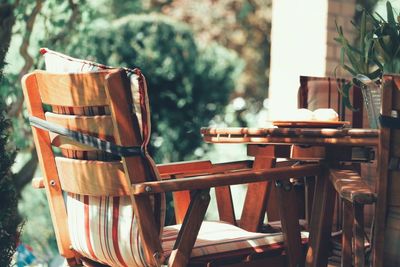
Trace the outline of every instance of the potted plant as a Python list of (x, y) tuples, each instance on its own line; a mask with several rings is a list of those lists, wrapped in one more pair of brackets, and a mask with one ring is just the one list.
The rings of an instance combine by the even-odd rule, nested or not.
[(395, 13), (390, 2), (386, 2), (387, 18), (385, 19), (378, 14), (373, 15), (364, 10), (361, 17), (360, 25), (353, 24), (358, 32), (357, 44), (352, 45), (343, 33), (342, 27), (336, 25), (338, 36), (335, 40), (341, 45), (340, 66), (342, 68), (353, 76), (353, 80), (339, 88), (346, 106), (352, 108), (349, 99), (349, 92), (354, 84), (361, 87), (366, 108), (371, 128), (377, 128), (380, 103), (380, 88), (382, 75), (386, 73), (400, 73), (400, 26), (399, 17), (395, 18)]

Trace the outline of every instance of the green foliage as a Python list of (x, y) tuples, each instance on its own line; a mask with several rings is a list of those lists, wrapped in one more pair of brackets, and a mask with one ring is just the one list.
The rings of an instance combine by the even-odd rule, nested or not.
[(5, 106), (4, 102), (0, 99), (0, 201), (1, 205), (0, 214), (0, 266), (7, 266), (9, 265), (17, 243), (19, 234), (18, 227), (20, 220), (17, 209), (17, 203), (18, 203), (16, 191), (13, 182), (10, 169), (14, 161), (15, 152), (8, 142), (10, 130), (10, 122), (6, 117), (4, 108)]
[(106, 24), (92, 29), (85, 39), (70, 47), (72, 55), (83, 57), (92, 56), (99, 62), (115, 66), (140, 67), (147, 78), (152, 115), (154, 154), (157, 161), (174, 161), (189, 158), (192, 153), (202, 142), (199, 130), (201, 126), (206, 126), (213, 116), (221, 112), (235, 86), (235, 80), (242, 67), (242, 63), (235, 53), (215, 44), (201, 47), (197, 44), (189, 27), (185, 24), (179, 23), (166, 17), (151, 15), (135, 15), (122, 18), (110, 24)]
[[(337, 25), (338, 37), (334, 39), (341, 45), (340, 66), (353, 76), (360, 74), (367, 76), (370, 79), (379, 83), (383, 73), (400, 73), (400, 25), (399, 21), (395, 19), (395, 14), (392, 6), (389, 1), (386, 3), (387, 15), (387, 19), (382, 18), (379, 14), (373, 15), (364, 10), (361, 15), (359, 25), (353, 24), (358, 32), (357, 43), (353, 45), (344, 35), (342, 27)], [(349, 99), (349, 92), (352, 86), (352, 81), (344, 86), (340, 89), (347, 107), (352, 108)]]
[[(20, 220), (17, 209), (17, 204), (18, 202), (17, 195), (11, 174), (11, 167), (14, 162), (15, 155), (15, 151), (9, 142), (10, 128), (10, 121), (6, 115), (6, 105), (4, 102), (3, 98), (0, 98), (0, 204), (0, 266), (9, 266), (17, 244), (19, 236), (19, 226)], [(0, 29), (0, 59), (0, 83), (2, 82), (3, 76), (3, 69), (5, 65), (5, 56), (7, 53), (11, 36), (12, 25), (14, 24), (13, 7), (12, 5), (0, 3), (0, 25), (3, 25)]]

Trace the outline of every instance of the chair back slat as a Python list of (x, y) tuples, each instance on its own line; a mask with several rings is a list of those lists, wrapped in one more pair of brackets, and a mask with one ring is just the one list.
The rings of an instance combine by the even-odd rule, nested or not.
[[(111, 116), (109, 115), (84, 116), (76, 115), (70, 115), (58, 114), (51, 112), (46, 112), (45, 115), (47, 121), (54, 123), (62, 127), (67, 128), (71, 130), (77, 131), (97, 137), (103, 140), (112, 141), (114, 140), (114, 128)], [(95, 148), (82, 144), (64, 136), (50, 132), (50, 136), (52, 145), (65, 149), (75, 150), (82, 151), (91, 151), (96, 150)]]
[(90, 160), (84, 160), (72, 159), (60, 157), (56, 157), (56, 163), (62, 188), (66, 192), (84, 195), (97, 196), (119, 196), (128, 195), (130, 191), (130, 185), (127, 185), (124, 170), (121, 161), (105, 162)]
[(50, 74), (43, 71), (35, 71), (35, 76), (40, 93), (41, 99), (44, 104), (73, 107), (94, 106), (103, 106), (108, 105), (108, 99), (106, 95), (104, 81), (106, 75), (110, 72), (106, 71), (94, 72), (90, 73), (62, 74)]

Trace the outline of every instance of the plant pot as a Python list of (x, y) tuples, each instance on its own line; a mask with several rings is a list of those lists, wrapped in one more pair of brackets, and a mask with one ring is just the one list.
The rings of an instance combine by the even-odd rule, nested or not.
[(367, 77), (363, 75), (357, 75), (354, 80), (361, 88), (362, 93), (365, 107), (367, 111), (367, 114), (370, 128), (374, 129), (378, 129), (380, 127), (379, 118), (381, 103), (381, 87)]

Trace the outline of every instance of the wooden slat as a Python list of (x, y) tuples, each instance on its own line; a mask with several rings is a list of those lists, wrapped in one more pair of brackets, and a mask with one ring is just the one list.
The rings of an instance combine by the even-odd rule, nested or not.
[(306, 259), (306, 267), (321, 267), (327, 265), (328, 258), (329, 242), (330, 242), (335, 199), (334, 189), (329, 179), (328, 167), (326, 166), (323, 174), (317, 177), (316, 188), (313, 204), (313, 213), (310, 224), (309, 229), (311, 229), (308, 249)]
[[(104, 140), (112, 140), (114, 129), (111, 117), (110, 115), (94, 116), (65, 115), (47, 112), (46, 111), (45, 116), (48, 121), (69, 129), (92, 135)], [(89, 146), (86, 146), (80, 143), (68, 138), (54, 133), (50, 133), (51, 142), (55, 146), (66, 149), (81, 150), (88, 151), (97, 150)]]
[(163, 164), (157, 164), (157, 168), (162, 178), (163, 177), (167, 177), (173, 175), (177, 175), (191, 173), (207, 173), (213, 166), (210, 160), (203, 160), (201, 161), (191, 161), (179, 162)]
[(230, 186), (221, 186), (215, 188), (215, 192), (218, 211), (219, 216), (219, 220), (227, 222), (233, 225), (236, 225), (236, 219), (235, 215), (234, 208)]
[(203, 140), (210, 143), (238, 143), (265, 144), (278, 144), (287, 143), (303, 145), (314, 145), (327, 144), (349, 146), (378, 146), (378, 140), (377, 136), (367, 136), (369, 137), (361, 136), (349, 136), (337, 138), (331, 137), (306, 137), (284, 136), (270, 136), (266, 135), (262, 136), (234, 136), (236, 137), (229, 136), (203, 135)]
[[(183, 191), (173, 192), (172, 197), (173, 195), (174, 210), (175, 214), (175, 218), (176, 224), (182, 224), (183, 222), (191, 201), (190, 191), (187, 190)], [(178, 179), (185, 178), (183, 175), (173, 175), (172, 179)]]
[(364, 204), (373, 204), (376, 200), (376, 195), (368, 185), (365, 181), (363, 181), (359, 173), (351, 170), (335, 169), (330, 169), (330, 178), (336, 190), (341, 197), (352, 203), (358, 202)]
[[(125, 72), (120, 69), (109, 74), (106, 80), (106, 92), (107, 96), (110, 100), (110, 108), (115, 131), (114, 136), (117, 145), (128, 146), (135, 146), (142, 145), (142, 139), (138, 122), (136, 116), (132, 117), (130, 109), (131, 105), (128, 101), (132, 98), (128, 79)], [(143, 246), (144, 254), (149, 265), (159, 266), (164, 260), (163, 251), (159, 237), (160, 233), (160, 222), (156, 221), (157, 214), (158, 210), (153, 211), (152, 201), (148, 195), (131, 195), (131, 201), (133, 210), (138, 222), (139, 232)], [(125, 173), (127, 178), (125, 183), (127, 184), (144, 182), (150, 179), (156, 179), (152, 174), (151, 167), (157, 173), (156, 167), (150, 156), (146, 155), (146, 160), (138, 157), (122, 157), (122, 161)], [(142, 116), (149, 115), (151, 114), (142, 114)]]
[(343, 206), (343, 220), (342, 225), (343, 223), (342, 230), (343, 228), (342, 237), (342, 245), (341, 266), (344, 267), (351, 267), (353, 266), (352, 261), (352, 247), (353, 227), (354, 219), (353, 208), (353, 204), (346, 200), (342, 200)]
[(169, 262), (168, 266), (177, 267), (186, 266), (189, 261), (190, 256), (192, 249), (194, 245), (208, 206), (210, 201), (209, 188), (204, 190), (199, 190), (193, 194), (192, 200), (190, 204), (189, 208), (175, 242), (173, 249), (169, 258)]
[[(301, 238), (298, 212), (297, 206), (293, 204), (296, 203), (296, 196), (295, 192), (292, 188), (287, 190), (284, 185), (277, 189), (277, 204), (279, 207), (279, 211), (282, 225), (282, 229), (285, 245), (286, 253), (288, 257), (288, 266), (293, 267), (302, 266), (304, 262), (304, 254), (302, 250)], [(287, 185), (291, 185), (289, 181), (282, 182)]]
[[(267, 200), (269, 199), (269, 195), (271, 183), (272, 180), (265, 180), (259, 183), (253, 183), (248, 185), (247, 191), (244, 204), (240, 221), (240, 227), (248, 231), (255, 232), (259, 230), (263, 222), (265, 215), (267, 204)], [(269, 168), (274, 167), (276, 159), (268, 157), (263, 157), (257, 156), (252, 169), (256, 172), (260, 170), (274, 170)]]
[[(373, 266), (383, 266), (384, 262), (384, 254), (385, 234), (387, 206), (388, 182), (388, 165), (390, 157), (390, 146), (391, 130), (388, 128), (384, 128), (380, 129), (378, 156), (378, 178), (376, 183), (378, 196), (375, 211), (375, 219), (374, 244), (372, 253), (373, 257)], [(391, 116), (393, 97), (392, 77), (384, 75), (383, 80), (381, 114), (385, 116)]]
[(308, 146), (304, 147), (304, 146), (293, 145), (292, 147), (291, 145), (291, 152), (290, 158), (293, 159), (299, 159), (299, 160), (303, 159), (312, 160), (316, 160), (323, 159), (325, 156), (326, 152), (326, 148), (322, 146)]
[(353, 204), (354, 214), (354, 266), (357, 267), (364, 267), (365, 265), (365, 253), (364, 232), (364, 205), (359, 203), (355, 203)]
[(72, 159), (56, 157), (56, 162), (62, 189), (65, 191), (78, 194), (96, 196), (116, 196), (129, 195), (130, 191), (130, 186), (127, 186), (125, 180), (126, 179), (122, 163), (120, 162), (109, 162), (93, 161)]
[(145, 182), (138, 184), (132, 184), (132, 193), (137, 195), (148, 194), (152, 194), (164, 192), (186, 190), (204, 189), (213, 187), (238, 184), (253, 183), (263, 181), (270, 181), (274, 179), (287, 179), (290, 177), (299, 177), (315, 175), (320, 175), (320, 168), (319, 164), (310, 164), (310, 165), (290, 167), (274, 168), (265, 170), (243, 171), (226, 174), (217, 174), (194, 177), (190, 177), (185, 179), (163, 180), (164, 181)]
[[(49, 136), (47, 131), (42, 130), (32, 127), (33, 137), (37, 151), (39, 163), (44, 177), (47, 199), (49, 203), (49, 207), (55, 233), (60, 254), (68, 259), (75, 258), (76, 254), (71, 248), (71, 244), (67, 221), (67, 215), (62, 192), (55, 163)], [(24, 96), (26, 100), (26, 104), (29, 114), (45, 120), (45, 117), (39, 92), (38, 84), (35, 73), (24, 76), (21, 81), (23, 89)]]
[(105, 76), (111, 71), (104, 71), (89, 73), (59, 74), (53, 74), (42, 71), (35, 71), (34, 74), (36, 77), (37, 83), (40, 93), (41, 98), (43, 103), (51, 105), (68, 106), (103, 106), (108, 105), (108, 99), (105, 92)]

